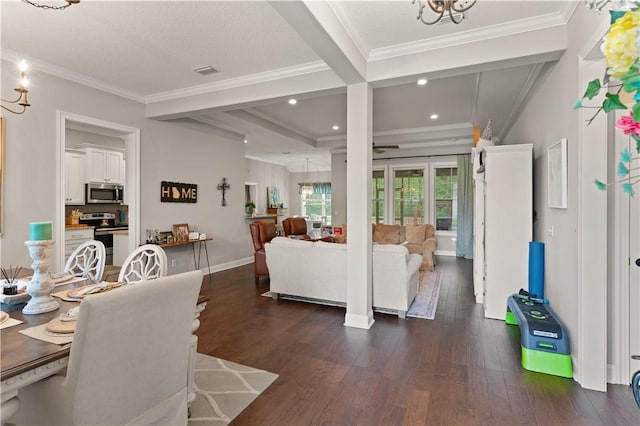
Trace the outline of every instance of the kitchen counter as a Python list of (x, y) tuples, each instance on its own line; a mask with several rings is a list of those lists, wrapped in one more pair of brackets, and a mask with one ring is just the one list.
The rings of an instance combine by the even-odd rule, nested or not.
[(253, 216), (245, 216), (246, 221), (247, 220), (272, 220), (275, 222), (277, 218), (277, 215), (269, 214), (257, 214)]
[(75, 225), (66, 224), (65, 227), (65, 229), (94, 229), (94, 226), (89, 226), (85, 224), (73, 224)]

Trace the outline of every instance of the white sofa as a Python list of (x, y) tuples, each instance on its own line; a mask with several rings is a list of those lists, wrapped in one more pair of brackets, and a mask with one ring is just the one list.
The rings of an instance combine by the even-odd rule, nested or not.
[[(347, 263), (347, 246), (343, 244), (329, 243), (321, 241), (314, 242), (277, 237), (265, 246), (266, 260), (270, 277), (270, 290), (276, 299), (280, 295), (292, 296), (305, 301), (334, 304), (345, 306), (347, 285), (346, 273)], [(416, 294), (419, 269), (423, 257), (418, 254), (409, 254), (405, 246), (397, 245), (373, 245), (373, 308), (380, 311), (394, 311), (403, 319)]]

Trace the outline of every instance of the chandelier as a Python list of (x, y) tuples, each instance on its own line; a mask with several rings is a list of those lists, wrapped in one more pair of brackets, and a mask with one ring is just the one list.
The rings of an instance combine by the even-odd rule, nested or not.
[[(427, 25), (431, 25), (436, 23), (446, 16), (446, 19), (450, 19), (453, 23), (458, 24), (464, 19), (464, 13), (468, 10), (475, 4), (477, 0), (412, 0), (412, 4), (418, 4), (419, 10), (417, 18)], [(423, 14), (424, 10), (427, 5), (436, 14), (433, 20), (425, 20)]]
[(74, 4), (78, 4), (81, 0), (65, 0), (66, 4), (65, 5), (57, 6), (53, 6), (44, 4), (40, 4), (33, 2), (29, 0), (21, 0), (25, 3), (29, 4), (38, 8), (56, 10), (61, 10), (65, 9)]
[(300, 184), (299, 190), (299, 194), (304, 198), (311, 196), (314, 192), (314, 186), (309, 182), (308, 177), (308, 171), (309, 161), (307, 157), (306, 161), (305, 174), (305, 182)]
[[(28, 81), (26, 77), (26, 71), (27, 67), (26, 63), (23, 59), (19, 65), (20, 74), (18, 86), (14, 90), (18, 92), (18, 96), (15, 100), (0, 99), (0, 107), (12, 113), (17, 114), (21, 114), (25, 112), (27, 107), (31, 106), (30, 105), (27, 98), (28, 91), (27, 87), (28, 85)], [(22, 110), (14, 110), (6, 106), (2, 103), (12, 104), (16, 104), (22, 107)]]

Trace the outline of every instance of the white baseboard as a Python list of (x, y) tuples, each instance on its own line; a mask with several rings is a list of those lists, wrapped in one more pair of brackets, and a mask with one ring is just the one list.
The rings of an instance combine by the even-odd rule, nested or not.
[[(211, 265), (211, 269), (210, 272), (213, 273), (222, 271), (230, 269), (248, 264), (255, 262), (254, 261), (253, 257), (246, 257), (248, 258), (243, 258), (220, 264)], [(201, 262), (200, 269), (204, 275), (208, 275), (209, 271), (206, 265), (203, 268)]]
[(454, 251), (447, 251), (441, 250), (437, 250), (433, 253), (436, 255), (445, 256), (451, 256), (455, 257), (456, 256), (456, 252)]

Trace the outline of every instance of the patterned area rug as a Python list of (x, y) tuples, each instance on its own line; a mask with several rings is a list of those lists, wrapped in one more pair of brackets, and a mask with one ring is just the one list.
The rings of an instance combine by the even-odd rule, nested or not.
[(427, 272), (422, 278), (420, 282), (417, 295), (412, 304), (407, 312), (408, 317), (427, 319), (433, 320), (434, 319), (437, 306), (441, 280), (441, 272), (436, 270), (437, 271)]
[(189, 426), (214, 425), (227, 425), (244, 409), (276, 380), (279, 375), (198, 353), (196, 357), (195, 380), (196, 399), (191, 403), (191, 416), (188, 422)]

